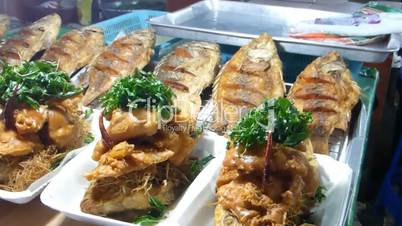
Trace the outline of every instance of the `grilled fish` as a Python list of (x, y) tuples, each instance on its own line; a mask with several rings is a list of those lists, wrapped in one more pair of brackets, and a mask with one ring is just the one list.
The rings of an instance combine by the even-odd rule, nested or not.
[(8, 28), (10, 21), (9, 17), (5, 15), (0, 15), (0, 38), (3, 37), (3, 36), (6, 32)]
[(88, 105), (101, 95), (111, 88), (112, 84), (117, 78), (131, 74), (136, 69), (141, 69), (148, 64), (154, 52), (153, 49), (155, 42), (155, 35), (153, 30), (149, 29), (145, 29), (141, 30), (138, 30), (116, 40), (101, 53), (97, 57), (86, 73), (85, 77), (88, 78), (88, 89), (83, 99), (84, 105)]
[(312, 113), (313, 121), (310, 126), (311, 130), (311, 138), (315, 153), (328, 154), (328, 143), (329, 137), (335, 128), (346, 131), (351, 115), (351, 110), (358, 102), (360, 94), (360, 89), (356, 83), (352, 80), (351, 73), (342, 59), (337, 52), (332, 52), (327, 55), (318, 58), (308, 65), (305, 69), (298, 77), (290, 91), (288, 96), (299, 110)]
[(90, 63), (93, 58), (103, 49), (104, 43), (103, 31), (100, 29), (92, 27), (88, 27), (80, 30), (73, 30), (65, 34), (55, 43), (48, 49), (45, 52), (41, 59), (47, 61), (53, 62), (58, 64), (58, 69), (65, 72), (70, 75), (78, 69), (83, 67)]
[(203, 90), (212, 84), (220, 61), (220, 50), (218, 45), (206, 42), (189, 42), (178, 46), (170, 53), (164, 57), (162, 59), (157, 65), (155, 69), (155, 73), (158, 79), (159, 79), (172, 88), (176, 96), (175, 105), (180, 108), (182, 117), (186, 117), (191, 121), (195, 121), (201, 105), (201, 99), (200, 95)]
[(51, 14), (40, 19), (29, 26), (24, 28), (20, 31), (12, 38), (6, 41), (4, 45), (0, 47), (0, 59), (12, 65), (16, 65), (24, 61), (28, 61), (38, 52), (45, 49), (49, 48), (56, 39), (61, 25), (61, 19), (59, 15), (55, 14)]
[(282, 72), (282, 63), (277, 53), (277, 50), (271, 37), (264, 33), (252, 41), (247, 45), (242, 47), (235, 54), (230, 61), (227, 62), (218, 75), (214, 84), (213, 95), (213, 99), (215, 107), (215, 126), (217, 131), (224, 131), (232, 127), (248, 109), (259, 106), (266, 98), (284, 97), (285, 89)]

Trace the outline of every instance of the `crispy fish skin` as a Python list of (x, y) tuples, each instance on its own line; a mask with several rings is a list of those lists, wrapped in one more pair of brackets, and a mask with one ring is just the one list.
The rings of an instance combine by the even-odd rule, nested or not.
[(88, 27), (80, 30), (73, 30), (65, 34), (48, 49), (45, 52), (41, 59), (45, 61), (49, 61), (58, 64), (59, 70), (63, 71), (70, 75), (78, 69), (83, 67), (89, 64), (96, 55), (103, 49), (104, 45), (104, 39), (103, 30), (99, 28), (92, 27)]
[(274, 144), (270, 161), (269, 183), (263, 186), (262, 181), (265, 159), (265, 146), (255, 146), (250, 151), (240, 154), (237, 147), (230, 147), (226, 152), (225, 159), (216, 183), (218, 203), (215, 212), (215, 226), (238, 226), (293, 225), (288, 223), (296, 215), (304, 214), (307, 209), (311, 207), (306, 201), (313, 196), (320, 183), (319, 178), (318, 164), (312, 152), (308, 150), (308, 140), (306, 140), (305, 148), (299, 147), (301, 150), (288, 147), (278, 144)]
[(203, 90), (212, 84), (215, 77), (220, 60), (220, 50), (219, 45), (213, 43), (205, 42), (192, 41), (180, 45), (171, 52), (162, 58), (155, 68), (156, 77), (172, 88), (176, 96), (175, 105), (179, 107), (181, 111), (182, 117), (189, 118), (190, 121), (195, 121), (198, 113), (201, 107), (201, 99), (200, 95)]
[(282, 72), (282, 63), (277, 53), (277, 50), (271, 37), (264, 33), (252, 41), (247, 45), (240, 48), (234, 55), (231, 60), (227, 62), (218, 75), (215, 81), (213, 92), (213, 99), (215, 107), (215, 129), (219, 131), (224, 131), (232, 127), (248, 109), (256, 107), (262, 103), (262, 101), (268, 98), (282, 97), (285, 93), (285, 89)]
[(155, 32), (151, 29), (145, 29), (141, 30), (138, 30), (116, 40), (101, 53), (97, 57), (88, 70), (85, 76), (88, 78), (88, 89), (83, 99), (84, 105), (88, 105), (94, 101), (98, 97), (110, 89), (114, 81), (120, 77), (129, 75), (136, 69), (141, 69), (148, 64), (154, 52), (153, 48), (155, 43)]
[(38, 52), (45, 49), (49, 48), (56, 39), (60, 29), (61, 23), (61, 19), (59, 15), (55, 14), (51, 14), (44, 17), (35, 22), (31, 25), (24, 28), (20, 31), (12, 38), (6, 41), (4, 45), (0, 47), (0, 59), (12, 65), (16, 65), (24, 61), (28, 61)]
[(0, 14), (0, 38), (4, 36), (3, 35), (7, 32), (8, 27), (10, 23), (10, 20), (8, 16), (6, 15), (4, 15)]
[(324, 154), (328, 154), (328, 143), (329, 137), (335, 128), (346, 131), (351, 115), (351, 111), (358, 101), (360, 96), (360, 88), (352, 79), (351, 73), (339, 54), (331, 51), (328, 55), (318, 58), (308, 65), (305, 69), (297, 78), (289, 93), (288, 98), (293, 101), (295, 105), (300, 111), (311, 112), (313, 117), (313, 121), (310, 125), (311, 133), (311, 139), (313, 144), (314, 152)]

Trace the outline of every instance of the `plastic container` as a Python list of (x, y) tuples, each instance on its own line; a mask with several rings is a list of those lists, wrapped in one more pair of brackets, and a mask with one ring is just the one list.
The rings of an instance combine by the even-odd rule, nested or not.
[(162, 11), (148, 10), (135, 10), (135, 11), (107, 20), (97, 23), (91, 26), (99, 27), (103, 29), (104, 31), (105, 43), (109, 44), (113, 41), (120, 32), (130, 32), (135, 30), (147, 28), (150, 26), (148, 20), (153, 17), (160, 16), (167, 13)]

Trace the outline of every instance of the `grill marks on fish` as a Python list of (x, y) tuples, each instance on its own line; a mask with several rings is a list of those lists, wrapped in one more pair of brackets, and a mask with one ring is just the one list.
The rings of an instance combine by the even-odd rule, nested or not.
[(12, 38), (6, 41), (4, 45), (0, 47), (0, 59), (10, 64), (15, 65), (19, 64), (23, 61), (28, 61), (38, 52), (45, 49), (49, 48), (51, 44), (55, 41), (59, 32), (60, 27), (61, 23), (61, 19), (59, 15), (55, 14), (51, 14), (40, 19), (29, 26), (24, 28)]
[(300, 74), (290, 91), (288, 96), (299, 110), (307, 112), (312, 112), (313, 117), (313, 121), (310, 126), (311, 130), (311, 137), (315, 153), (328, 154), (328, 143), (329, 137), (335, 128), (346, 131), (352, 109), (358, 101), (360, 94), (360, 89), (352, 79), (351, 74), (346, 65), (338, 53), (332, 52), (327, 55), (316, 59)]
[(154, 52), (153, 49), (155, 42), (155, 35), (153, 29), (144, 29), (142, 30), (138, 30), (116, 40), (109, 46), (105, 48), (103, 52), (99, 54), (89, 68), (81, 82), (81, 86), (88, 86), (88, 89), (83, 99), (83, 104), (88, 105), (101, 95), (111, 88), (112, 84), (117, 78), (131, 74), (136, 69), (142, 69), (148, 64)]
[(242, 47), (235, 54), (230, 61), (225, 64), (214, 83), (213, 96), (215, 107), (215, 130), (222, 132), (231, 128), (249, 108), (255, 107), (262, 103), (264, 99), (284, 96), (285, 90), (282, 73), (282, 64), (280, 60), (274, 43), (271, 37), (264, 33), (259, 37), (251, 42), (247, 45)]
[(167, 85), (171, 87), (176, 95), (175, 104), (184, 114), (190, 117), (190, 121), (195, 121), (198, 113), (201, 107), (201, 100), (200, 96), (202, 91), (206, 88), (211, 85), (214, 79), (220, 59), (220, 50), (218, 45), (206, 42), (200, 42), (194, 41), (182, 44), (178, 46), (171, 52), (162, 58), (155, 68), (155, 73), (158, 79), (162, 81)]
[(47, 61), (53, 62), (58, 64), (60, 70), (70, 74), (83, 67), (90, 63), (93, 58), (103, 49), (104, 44), (104, 40), (103, 31), (100, 29), (92, 27), (88, 27), (80, 30), (73, 30), (65, 34), (55, 43), (46, 51), (41, 59)]

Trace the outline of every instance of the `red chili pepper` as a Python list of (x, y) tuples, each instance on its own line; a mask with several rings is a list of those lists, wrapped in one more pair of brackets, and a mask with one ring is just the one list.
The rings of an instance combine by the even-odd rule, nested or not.
[(102, 141), (103, 143), (109, 150), (113, 148), (114, 144), (114, 142), (110, 136), (105, 128), (103, 120), (104, 115), (103, 112), (102, 112), (99, 117), (99, 126), (102, 138)]
[(19, 89), (19, 86), (16, 86), (13, 91), (12, 95), (6, 103), (4, 109), (3, 115), (5, 123), (5, 125), (7, 129), (11, 129), (13, 126), (13, 113), (16, 106), (16, 96)]
[(268, 183), (269, 171), (270, 162), (270, 158), (272, 151), (272, 133), (273, 132), (269, 131), (267, 133), (267, 142), (265, 150), (265, 156), (264, 160), (265, 160), (264, 164), (263, 179), (262, 183), (264, 187)]

